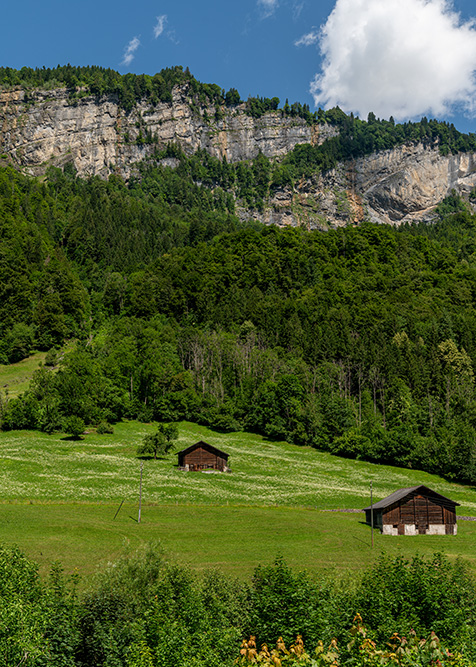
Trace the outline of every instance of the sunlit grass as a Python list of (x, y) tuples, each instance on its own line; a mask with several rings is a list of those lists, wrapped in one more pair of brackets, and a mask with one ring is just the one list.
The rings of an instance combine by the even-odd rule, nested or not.
[[(290, 564), (314, 570), (324, 567), (342, 572), (366, 566), (383, 550), (408, 556), (443, 551), (451, 556), (464, 555), (476, 569), (476, 523), (459, 521), (458, 536), (390, 538), (375, 534), (375, 550), (370, 550), (370, 530), (363, 522), (363, 514), (342, 514), (325, 510), (361, 508), (368, 504), (371, 481), (376, 501), (401, 487), (424, 484), (460, 503), (459, 515), (476, 515), (476, 491), (470, 487), (452, 483), (428, 473), (338, 458), (315, 450), (267, 440), (255, 434), (241, 433), (221, 434), (196, 424), (180, 423), (176, 451), (202, 439), (230, 454), (232, 474), (183, 473), (177, 467), (176, 453), (159, 460), (143, 460), (143, 487), (142, 524), (137, 523), (141, 461), (135, 451), (145, 434), (154, 431), (155, 425), (127, 422), (115, 425), (113, 435), (98, 435), (92, 430), (76, 442), (60, 434), (48, 435), (32, 431), (0, 433), (0, 478), (1, 500), (0, 542), (16, 543), (47, 570), (54, 560), (61, 560), (69, 572), (75, 567), (88, 576), (100, 563), (115, 559), (126, 542), (133, 547), (157, 538), (174, 557), (197, 568), (212, 566), (247, 577), (258, 563), (269, 563), (280, 552)], [(125, 501), (115, 521), (114, 515), (121, 502)]]
[[(143, 461), (143, 494), (146, 503), (171, 503), (231, 504), (261, 506), (299, 506), (323, 509), (361, 508), (369, 503), (369, 489), (372, 481), (375, 500), (384, 497), (398, 488), (424, 484), (461, 503), (460, 514), (476, 514), (476, 492), (470, 487), (452, 483), (428, 473), (343, 459), (313, 449), (268, 441), (254, 434), (244, 433), (221, 434), (191, 423), (180, 423), (177, 451), (202, 438), (230, 454), (232, 474), (185, 473), (177, 469), (177, 455), (172, 454), (163, 459)], [(126, 422), (115, 425), (114, 435), (85, 434), (82, 440), (71, 441), (58, 434), (50, 436), (36, 432), (18, 432), (0, 433), (0, 485), (3, 500), (81, 501), (106, 502), (136, 497), (141, 462), (136, 455), (136, 448), (145, 434), (154, 431), (154, 425)]]
[(0, 364), (0, 392), (4, 395), (13, 398), (17, 396), (28, 388), (32, 375), (44, 362), (46, 356), (46, 352), (38, 352), (33, 355), (17, 363), (9, 365), (4, 365)]
[(279, 553), (293, 567), (315, 573), (324, 571), (345, 576), (370, 565), (383, 552), (410, 557), (418, 553), (427, 557), (437, 551), (447, 554), (451, 558), (462, 555), (476, 571), (476, 523), (460, 522), (458, 536), (421, 536), (398, 538), (387, 537), (375, 532), (372, 550), (369, 527), (363, 524), (362, 516), (354, 514), (337, 514), (314, 509), (286, 507), (251, 507), (235, 505), (166, 504), (142, 506), (142, 522), (138, 524), (138, 503), (136, 498), (125, 502), (114, 519), (120, 503), (9, 503), (1, 505), (0, 542), (19, 545), (28, 555), (40, 564), (42, 573), (47, 573), (53, 561), (60, 561), (68, 574), (77, 569), (83, 577), (83, 585), (87, 586), (89, 575), (119, 556), (126, 546), (133, 550), (147, 542), (158, 542), (172, 560), (189, 565), (195, 569), (216, 568), (240, 577), (249, 577), (256, 566), (271, 563)]

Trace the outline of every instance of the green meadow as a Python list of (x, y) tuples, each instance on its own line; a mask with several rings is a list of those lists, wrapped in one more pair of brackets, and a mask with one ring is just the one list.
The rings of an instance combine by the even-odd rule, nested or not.
[[(422, 472), (338, 458), (315, 450), (267, 440), (252, 433), (222, 434), (191, 423), (180, 423), (176, 451), (202, 439), (230, 454), (232, 473), (185, 473), (178, 470), (176, 453), (159, 460), (137, 458), (136, 447), (146, 433), (154, 432), (154, 424), (125, 422), (115, 425), (113, 435), (98, 435), (92, 431), (75, 441), (60, 434), (48, 435), (31, 431), (0, 433), (0, 475), (1, 501), (0, 542), (19, 545), (46, 572), (53, 561), (60, 561), (68, 573), (76, 569), (86, 578), (99, 566), (116, 558), (126, 548), (134, 549), (145, 542), (158, 541), (174, 559), (196, 568), (213, 567), (245, 577), (258, 565), (268, 563), (281, 553), (290, 565), (314, 571), (324, 567), (341, 573), (365, 567), (383, 551), (406, 556), (440, 551), (452, 556), (465, 556), (476, 570), (476, 522), (459, 521), (458, 536), (389, 538), (376, 533), (374, 549), (370, 549), (370, 528), (363, 523), (364, 514), (333, 512), (338, 509), (360, 509), (369, 504), (370, 482), (377, 500), (402, 487), (425, 484), (460, 503), (458, 514), (476, 516), (476, 490)], [(140, 469), (143, 463), (141, 524), (138, 521)]]
[(17, 396), (28, 388), (31, 377), (36, 370), (41, 366), (46, 356), (46, 352), (38, 352), (33, 355), (17, 363), (9, 365), (4, 365), (0, 364), (0, 392), (12, 398)]

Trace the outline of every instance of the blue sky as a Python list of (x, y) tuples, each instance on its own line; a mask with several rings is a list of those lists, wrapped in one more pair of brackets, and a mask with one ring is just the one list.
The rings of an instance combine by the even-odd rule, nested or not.
[(425, 115), (451, 121), (462, 131), (476, 131), (476, 88), (474, 77), (476, 66), (476, 26), (469, 21), (476, 15), (476, 6), (467, 0), (242, 0), (140, 0), (134, 3), (121, 0), (84, 0), (80, 4), (54, 0), (24, 0), (20, 3), (8, 3), (2, 11), (3, 27), (0, 45), (0, 65), (15, 67), (52, 67), (58, 64), (99, 65), (127, 72), (152, 74), (167, 66), (178, 64), (188, 67), (199, 80), (218, 84), (225, 89), (236, 87), (244, 99), (249, 95), (277, 96), (282, 100), (306, 102), (314, 109), (317, 103), (324, 108), (336, 104), (363, 117), (372, 109), (379, 117), (418, 118)]

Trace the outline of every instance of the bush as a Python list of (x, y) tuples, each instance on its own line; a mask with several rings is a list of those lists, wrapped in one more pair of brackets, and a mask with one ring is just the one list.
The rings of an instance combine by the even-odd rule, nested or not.
[(42, 591), (36, 564), (29, 560), (15, 547), (0, 547), (0, 652), (2, 665), (17, 665), (24, 664), (25, 654), (36, 665), (35, 659), (43, 654), (43, 626)]
[(47, 353), (45, 357), (45, 366), (52, 367), (56, 366), (57, 362), (57, 356), (58, 352), (55, 348), (51, 348)]
[(322, 636), (322, 628), (320, 608), (321, 599), (327, 597), (327, 592), (319, 589), (319, 586), (311, 581), (305, 572), (295, 572), (286, 564), (282, 558), (278, 557), (272, 566), (260, 566), (256, 569), (253, 577), (251, 595), (251, 620), (250, 633), (257, 636), (259, 644), (263, 643), (274, 644), (281, 635), (286, 643), (291, 643), (296, 634), (302, 634), (306, 642), (315, 642)]
[(112, 425), (105, 421), (101, 421), (98, 425), (96, 429), (96, 433), (99, 434), (112, 434), (114, 433), (114, 429)]
[(434, 631), (445, 641), (470, 643), (467, 645), (476, 645), (476, 592), (475, 585), (462, 561), (450, 562), (446, 556), (436, 554), (428, 560), (416, 555), (411, 561), (401, 557), (381, 556), (375, 565), (364, 576), (354, 601), (355, 609), (359, 610), (379, 639), (385, 640), (396, 631), (403, 635), (413, 630), (422, 636)]
[(85, 429), (85, 424), (82, 418), (75, 415), (73, 415), (66, 418), (63, 423), (63, 431), (68, 434), (69, 434), (75, 439), (79, 439), (83, 433)]

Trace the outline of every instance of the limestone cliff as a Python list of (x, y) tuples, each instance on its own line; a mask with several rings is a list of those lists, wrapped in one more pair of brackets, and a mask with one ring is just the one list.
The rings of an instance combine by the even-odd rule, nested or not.
[[(279, 112), (271, 112), (256, 120), (246, 114), (243, 105), (229, 109), (224, 106), (217, 121), (214, 107), (200, 107), (192, 104), (185, 87), (176, 86), (173, 91), (173, 102), (152, 106), (140, 102), (129, 114), (123, 110), (114, 96), (105, 96), (99, 99), (89, 96), (72, 100), (66, 90), (38, 91), (26, 98), (23, 90), (0, 91), (0, 152), (9, 154), (17, 164), (22, 165), (30, 174), (42, 174), (48, 165), (60, 165), (71, 161), (81, 175), (107, 175), (115, 170), (127, 178), (132, 165), (148, 156), (151, 152), (172, 142), (178, 143), (186, 152), (191, 153), (201, 148), (220, 158), (226, 157), (229, 162), (252, 159), (260, 152), (273, 159), (282, 156), (299, 143), (320, 143), (337, 132), (328, 125), (310, 126), (301, 118), (282, 118)], [(138, 144), (138, 137), (148, 135), (154, 138), (154, 145)]]
[[(142, 101), (127, 114), (113, 95), (98, 98), (88, 96), (72, 99), (64, 88), (27, 94), (21, 89), (0, 91), (0, 151), (28, 173), (40, 176), (49, 165), (62, 165), (71, 161), (80, 174), (106, 177), (114, 171), (128, 178), (135, 164), (171, 142), (177, 142), (188, 154), (202, 148), (219, 158), (226, 157), (229, 162), (254, 159), (260, 151), (269, 158), (280, 159), (300, 143), (319, 144), (337, 134), (334, 127), (323, 124), (311, 126), (300, 118), (282, 117), (281, 112), (270, 112), (259, 118), (253, 118), (246, 114), (244, 105), (217, 110), (195, 104), (188, 95), (186, 85), (173, 88), (173, 101), (152, 106)], [(267, 223), (302, 225), (311, 228), (322, 228), (368, 220), (396, 224), (406, 221), (425, 219), (442, 199), (454, 189), (466, 195), (476, 186), (476, 155), (464, 154), (441, 156), (437, 148), (414, 145), (405, 145), (340, 165), (330, 172), (305, 179), (289, 188), (272, 192), (264, 211), (258, 212), (237, 208), (242, 219), (257, 218)], [(153, 137), (153, 143), (140, 142), (140, 137)]]
[[(430, 148), (421, 144), (404, 145), (356, 160), (342, 163), (334, 170), (299, 183), (293, 190), (289, 188), (275, 192), (270, 200), (269, 205), (260, 218), (266, 223), (301, 225), (311, 228), (324, 228), (369, 220), (374, 222), (394, 224), (431, 219), (435, 206), (453, 190), (467, 198), (472, 189), (476, 187), (476, 154), (460, 153), (456, 155), (442, 156), (437, 147)], [(242, 217), (247, 217), (248, 213), (241, 211)]]

